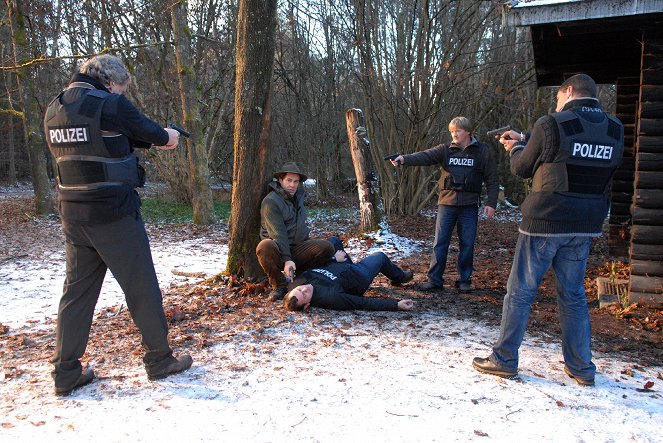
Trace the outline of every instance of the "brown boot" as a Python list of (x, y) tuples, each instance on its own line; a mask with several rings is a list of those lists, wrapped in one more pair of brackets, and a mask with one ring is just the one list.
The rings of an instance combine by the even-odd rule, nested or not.
[(151, 373), (148, 372), (148, 379), (151, 381), (162, 379), (172, 375), (180, 373), (190, 368), (193, 361), (190, 355), (187, 354), (177, 359), (175, 357), (172, 362), (162, 369), (155, 371)]
[(60, 396), (67, 396), (71, 394), (75, 390), (88, 384), (93, 380), (95, 375), (93, 370), (90, 368), (85, 368), (81, 373), (75, 384), (73, 386), (65, 388), (55, 386), (55, 395)]

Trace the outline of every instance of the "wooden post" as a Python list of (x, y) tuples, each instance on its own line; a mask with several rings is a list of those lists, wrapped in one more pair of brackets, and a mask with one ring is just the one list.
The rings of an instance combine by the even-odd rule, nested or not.
[(363, 113), (362, 109), (348, 109), (346, 113), (346, 125), (350, 149), (356, 175), (360, 208), (360, 228), (362, 232), (374, 231), (378, 229), (382, 218), (382, 208), (380, 204), (379, 181), (372, 162), (370, 152), (370, 143), (365, 126)]

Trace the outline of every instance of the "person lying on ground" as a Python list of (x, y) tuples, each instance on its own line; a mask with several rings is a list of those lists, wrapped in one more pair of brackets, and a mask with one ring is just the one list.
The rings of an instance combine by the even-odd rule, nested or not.
[(347, 262), (345, 251), (340, 250), (335, 253), (335, 261), (323, 266), (306, 271), (289, 285), (289, 291), (284, 298), (284, 308), (291, 311), (302, 311), (311, 306), (325, 309), (342, 310), (367, 310), (382, 311), (411, 310), (415, 304), (411, 299), (399, 300), (387, 298), (363, 297), (363, 295), (380, 272), (390, 279), (392, 285), (397, 286), (412, 280), (413, 276), (413, 271), (405, 271), (396, 265), (381, 251), (370, 255), (356, 263)]

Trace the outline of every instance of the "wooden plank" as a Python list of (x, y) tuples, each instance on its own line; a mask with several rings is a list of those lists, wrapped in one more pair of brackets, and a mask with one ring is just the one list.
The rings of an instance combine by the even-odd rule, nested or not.
[(610, 197), (610, 201), (614, 203), (621, 203), (625, 204), (630, 205), (633, 200), (633, 194), (629, 192), (613, 192), (611, 196)]
[(640, 118), (640, 124), (639, 131), (640, 135), (654, 136), (658, 136), (663, 135), (663, 119), (651, 118)]
[(630, 290), (637, 292), (644, 292), (654, 294), (663, 294), (663, 277), (657, 277), (643, 276), (635, 275), (631, 274), (630, 279)]
[(614, 192), (613, 192), (611, 196), (611, 201), (614, 202), (622, 203), (627, 204), (631, 204), (633, 197), (632, 193)]
[(658, 247), (663, 250), (663, 226), (639, 225), (631, 225), (631, 239), (632, 243), (637, 243), (651, 245), (662, 245)]
[(651, 305), (658, 306), (663, 304), (663, 295), (653, 293), (645, 292), (629, 291), (629, 299), (630, 303), (638, 303), (644, 305)]
[(649, 119), (663, 118), (663, 102), (642, 102), (641, 105), (641, 117)]
[(663, 260), (663, 249), (660, 245), (646, 244), (631, 243), (631, 258), (641, 260)]
[(649, 260), (633, 260), (630, 262), (631, 268), (631, 275), (650, 276), (663, 277), (663, 262), (659, 261)]
[[(640, 171), (636, 172), (634, 179), (634, 187), (638, 189), (654, 189), (663, 190), (663, 169), (658, 171)], [(614, 190), (614, 184), (613, 187)]]
[(636, 157), (637, 170), (648, 171), (658, 171), (663, 170), (663, 154), (659, 153), (655, 153), (645, 152), (639, 151)]
[(638, 142), (639, 144), (639, 152), (655, 153), (659, 153), (663, 152), (663, 136), (640, 135)]
[(663, 208), (663, 194), (660, 190), (640, 189), (635, 189), (633, 196), (633, 202), (634, 206), (645, 208), (656, 209)]
[(646, 84), (642, 85), (641, 92), (641, 97), (642, 101), (663, 101), (663, 86), (654, 84), (652, 85)]
[(663, 225), (663, 208), (656, 208), (654, 209), (634, 206), (631, 208), (632, 218), (632, 223), (639, 225), (646, 225), (657, 226)]
[[(648, 67), (642, 70), (643, 84), (663, 84), (663, 71), (659, 68), (650, 68)], [(651, 59), (645, 60), (650, 61)]]

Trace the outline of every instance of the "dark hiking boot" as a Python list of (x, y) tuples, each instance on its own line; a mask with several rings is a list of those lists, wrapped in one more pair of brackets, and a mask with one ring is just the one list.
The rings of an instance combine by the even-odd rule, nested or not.
[(287, 287), (284, 286), (282, 287), (273, 288), (268, 295), (268, 300), (271, 301), (278, 301), (283, 300), (288, 291)]
[(444, 287), (443, 286), (439, 286), (429, 281), (422, 283), (418, 286), (419, 290), (428, 292), (431, 291), (443, 292), (444, 291)]
[(564, 371), (569, 377), (573, 379), (581, 386), (586, 387), (593, 386), (596, 384), (595, 383), (594, 379), (587, 379), (581, 378), (575, 375), (570, 371), (566, 365), (564, 367)]
[(151, 381), (162, 379), (172, 375), (180, 373), (190, 368), (193, 361), (190, 355), (187, 354), (179, 358), (174, 359), (171, 363), (162, 369), (148, 374), (148, 379)]
[(406, 283), (410, 282), (413, 278), (413, 272), (411, 271), (404, 271), (404, 273), (403, 277), (399, 280), (391, 280), (391, 282), (390, 282), (392, 286), (399, 286), (405, 283)]
[(458, 284), (458, 288), (461, 293), (468, 293), (472, 292), (472, 290), (471, 283), (467, 282), (462, 282)]
[(55, 396), (67, 396), (71, 394), (75, 390), (88, 384), (93, 380), (95, 376), (94, 372), (91, 368), (87, 368), (82, 371), (74, 386), (66, 388), (55, 387)]
[(483, 358), (477, 357), (473, 359), (472, 365), (476, 370), (480, 372), (498, 376), (505, 378), (513, 378), (517, 376), (517, 370), (515, 371), (506, 368), (500, 365), (495, 363), (488, 358)]

